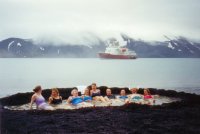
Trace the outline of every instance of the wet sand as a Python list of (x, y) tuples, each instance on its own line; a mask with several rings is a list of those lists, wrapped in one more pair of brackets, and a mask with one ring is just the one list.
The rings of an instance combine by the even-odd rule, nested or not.
[[(98, 107), (88, 108), (73, 110), (59, 110), (53, 111), (31, 110), (14, 111), (1, 108), (1, 133), (21, 133), (19, 134), (27, 133), (48, 133), (52, 134), (59, 133), (123, 133), (156, 133), (160, 134), (171, 133), (177, 134), (178, 133), (186, 134), (190, 133), (193, 134), (200, 133), (200, 96), (198, 95), (181, 92), (151, 89), (152, 94), (158, 94), (163, 96), (172, 97), (176, 97), (181, 99), (181, 101), (163, 104), (159, 106), (154, 106), (131, 104), (126, 105), (118, 107)], [(21, 105), (29, 102), (32, 93), (24, 93), (15, 95), (5, 98), (0, 99), (1, 104), (2, 106), (17, 105)], [(64, 98), (68, 98), (71, 89), (60, 89), (61, 94)], [(50, 90), (46, 90), (42, 93), (47, 98), (50, 94)], [(120, 88), (112, 88), (113, 93), (117, 94), (120, 90)], [(105, 94), (106, 87), (101, 87), (102, 94)], [(143, 91), (140, 89), (139, 93)]]

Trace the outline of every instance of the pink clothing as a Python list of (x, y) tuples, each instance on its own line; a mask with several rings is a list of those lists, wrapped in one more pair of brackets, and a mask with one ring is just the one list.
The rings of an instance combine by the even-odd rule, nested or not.
[(152, 99), (154, 97), (151, 95), (144, 95), (144, 99)]

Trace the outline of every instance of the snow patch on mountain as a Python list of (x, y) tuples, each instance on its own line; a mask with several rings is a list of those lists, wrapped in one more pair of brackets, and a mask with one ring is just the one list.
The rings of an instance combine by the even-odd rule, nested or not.
[(200, 46), (196, 45), (195, 47), (200, 50)]
[(179, 45), (175, 42), (173, 43), (177, 46)]
[(190, 41), (189, 43), (192, 45), (194, 45), (194, 43)]
[(171, 42), (169, 42), (168, 47), (169, 48), (170, 48), (174, 50), (176, 48), (172, 46)]
[(40, 50), (44, 51), (45, 49), (42, 47), (40, 47)]
[(89, 48), (91, 49), (94, 48), (90, 45), (85, 45)]
[(22, 45), (19, 43), (17, 43), (17, 46), (21, 47)]
[(11, 46), (14, 42), (15, 41), (13, 41), (9, 43), (8, 46), (8, 51), (9, 51)]
[(190, 50), (189, 49), (190, 53), (194, 53), (194, 51)]

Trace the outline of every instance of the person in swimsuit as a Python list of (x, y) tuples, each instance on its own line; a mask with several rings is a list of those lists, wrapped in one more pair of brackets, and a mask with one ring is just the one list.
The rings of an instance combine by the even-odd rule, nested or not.
[(84, 92), (84, 95), (82, 96), (84, 101), (87, 102), (91, 102), (92, 101), (92, 97), (90, 95), (90, 91), (88, 87), (87, 87)]
[(144, 89), (144, 93), (143, 97), (144, 95), (144, 99), (146, 103), (146, 104), (151, 105), (153, 105), (155, 102), (154, 96), (150, 94), (150, 90), (146, 88)]
[(92, 83), (91, 88), (93, 89), (90, 90), (90, 94), (93, 99), (93, 100), (97, 101), (106, 102), (106, 101), (103, 96), (101, 96), (100, 90), (96, 88), (96, 86), (97, 88), (96, 83)]
[(130, 90), (132, 94), (129, 95), (129, 98), (130, 102), (141, 104), (142, 104), (144, 100), (143, 101), (143, 96), (142, 95), (137, 93), (138, 89), (137, 88), (134, 88), (130, 89)]
[(123, 88), (120, 92), (120, 96), (117, 98), (120, 99), (122, 101), (126, 102), (124, 103), (129, 103), (129, 100), (127, 95), (126, 94), (125, 88), (124, 90)]
[(85, 107), (94, 106), (90, 103), (84, 102), (83, 98), (80, 96), (78, 96), (78, 90), (77, 89), (73, 89), (71, 92), (72, 96), (70, 96), (67, 100), (68, 103), (74, 105), (72, 106), (77, 106), (77, 108), (81, 107)]
[(109, 89), (106, 89), (106, 96), (104, 97), (107, 102), (111, 102), (111, 100), (116, 99), (115, 95), (113, 95), (111, 89), (107, 88)]
[(41, 86), (36, 86), (34, 90), (33, 88), (33, 91), (36, 92), (32, 95), (30, 105), (30, 109), (32, 109), (32, 106), (35, 101), (37, 108), (37, 109), (46, 110), (54, 110), (54, 108), (46, 103), (44, 98), (41, 93), (42, 93), (42, 89)]
[(59, 96), (59, 92), (57, 88), (53, 88), (51, 91), (51, 96), (49, 98), (49, 104), (54, 104), (55, 105), (63, 103), (62, 102), (62, 98), (63, 97)]

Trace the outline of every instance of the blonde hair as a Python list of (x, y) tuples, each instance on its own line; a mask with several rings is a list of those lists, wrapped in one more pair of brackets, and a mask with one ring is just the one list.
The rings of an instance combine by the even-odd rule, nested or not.
[(135, 90), (136, 90), (137, 93), (138, 89), (139, 88), (131, 88), (130, 91)]
[(96, 83), (92, 83), (91, 86), (93, 85), (96, 86), (98, 85)]
[(84, 91), (84, 95), (85, 95), (87, 90), (88, 90), (88, 95), (90, 95), (90, 91), (87, 87)]
[(144, 92), (146, 90), (149, 95), (151, 95), (150, 90), (148, 88), (144, 88)]
[(57, 88), (53, 88), (51, 89), (52, 93), (54, 90), (57, 94), (58, 96), (59, 94), (59, 92)]

